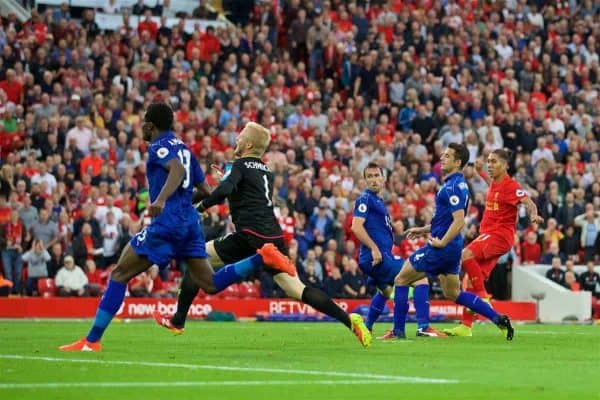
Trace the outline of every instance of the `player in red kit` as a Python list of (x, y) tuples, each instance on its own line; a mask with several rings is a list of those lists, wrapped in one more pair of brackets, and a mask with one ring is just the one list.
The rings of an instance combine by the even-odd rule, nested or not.
[[(511, 157), (511, 151), (503, 149), (497, 149), (488, 155), (488, 172), (491, 180), (486, 199), (485, 208), (479, 231), (479, 236), (462, 251), (462, 267), (469, 277), (470, 285), (467, 290), (484, 299), (490, 298), (485, 289), (484, 283), (489, 277), (499, 258), (513, 247), (518, 209), (520, 204), (524, 204), (532, 222), (543, 222), (542, 218), (538, 215), (536, 206), (517, 182), (508, 175), (508, 164)], [(462, 323), (457, 327), (443, 330), (443, 332), (453, 336), (472, 336), (471, 325), (476, 316), (464, 308)]]

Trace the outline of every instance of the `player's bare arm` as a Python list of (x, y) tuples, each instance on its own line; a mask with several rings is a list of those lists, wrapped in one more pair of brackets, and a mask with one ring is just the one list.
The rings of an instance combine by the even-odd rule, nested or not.
[(211, 195), (211, 189), (209, 185), (205, 182), (203, 182), (203, 183), (197, 186), (193, 196), (192, 201), (195, 205), (204, 199)]
[(372, 264), (374, 266), (382, 262), (382, 255), (379, 249), (376, 244), (371, 238), (364, 227), (365, 219), (366, 218), (354, 216), (351, 227), (352, 231), (360, 241), (360, 242), (371, 249), (373, 261)]
[(402, 221), (400, 219), (392, 224), (393, 229), (396, 234), (402, 234), (404, 231), (404, 225)]
[(165, 183), (156, 199), (148, 208), (148, 212), (151, 217), (156, 217), (161, 213), (165, 205), (166, 201), (178, 188), (185, 177), (186, 171), (184, 166), (178, 158), (173, 158), (167, 162), (166, 167), (169, 172)]
[(541, 223), (545, 221), (544, 220), (540, 215), (539, 217), (538, 212), (536, 204), (529, 197), (525, 197), (520, 203), (524, 204), (527, 212), (530, 217), (531, 222)]
[(465, 224), (464, 211), (463, 209), (453, 212), (453, 221), (443, 238), (431, 238), (430, 243), (433, 247), (440, 248), (444, 247), (458, 235), (459, 235)]
[(425, 225), (427, 226), (420, 227), (416, 227), (410, 228), (404, 231), (404, 233), (407, 237), (407, 238), (411, 240), (426, 236), (431, 232), (431, 225)]

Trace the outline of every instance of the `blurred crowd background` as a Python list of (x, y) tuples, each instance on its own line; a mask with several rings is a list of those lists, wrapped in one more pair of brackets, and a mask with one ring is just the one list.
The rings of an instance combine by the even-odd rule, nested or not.
[[(22, 23), (13, 14), (0, 18), (0, 237), (5, 293), (25, 295), (56, 294), (67, 296), (99, 295), (123, 245), (149, 221), (144, 211), (149, 199), (144, 161), (147, 155), (140, 124), (146, 106), (153, 101), (168, 101), (175, 110), (175, 131), (199, 159), (211, 185), (218, 184), (219, 175), (208, 166), (232, 161), (237, 132), (250, 120), (270, 128), (272, 141), (265, 159), (276, 174), (274, 205), (302, 280), (337, 297), (367, 297), (374, 292), (356, 264), (358, 245), (350, 230), (354, 199), (366, 188), (361, 171), (371, 161), (384, 168), (388, 180), (383, 195), (392, 217), (406, 228), (431, 221), (436, 190), (440, 182), (439, 154), (451, 142), (467, 143), (471, 158), (465, 172), (473, 199), (465, 232), (467, 242), (477, 235), (487, 189), (486, 157), (492, 149), (507, 148), (514, 151), (510, 171), (534, 200), (546, 222), (530, 225), (524, 212), (520, 215), (514, 249), (502, 258), (488, 285), (495, 298), (509, 299), (510, 269), (534, 264), (549, 264), (548, 277), (572, 289), (597, 291), (600, 279), (592, 270), (600, 260), (600, 124), (599, 75), (600, 3), (591, 1), (356, 0), (226, 1), (216, 7), (202, 0), (189, 12), (172, 10), (172, 0), (160, 0), (152, 7), (142, 0), (129, 9), (119, 7), (118, 0), (107, 0), (104, 6), (89, 10), (67, 5), (33, 7), (30, 20)], [(173, 296), (185, 265), (174, 263), (166, 271), (151, 270), (130, 282), (131, 296)], [(226, 205), (207, 210), (202, 221), (208, 241), (234, 230)], [(248, 283), (266, 297), (281, 295), (265, 273)], [(398, 235), (394, 252), (404, 258), (422, 244)], [(113, 30), (101, 30), (96, 13), (121, 15), (121, 25)], [(589, 271), (579, 276), (572, 269), (573, 264), (588, 264)], [(202, 19), (192, 30), (185, 28), (190, 19)], [(440, 294), (434, 282), (433, 296)]]

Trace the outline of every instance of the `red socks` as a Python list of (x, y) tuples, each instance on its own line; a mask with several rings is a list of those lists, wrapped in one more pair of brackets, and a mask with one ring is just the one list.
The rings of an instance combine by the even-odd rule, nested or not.
[(471, 282), (473, 292), (480, 297), (488, 297), (484, 284), (484, 278), (479, 264), (475, 258), (470, 258), (462, 262), (462, 266), (465, 271), (468, 275)]

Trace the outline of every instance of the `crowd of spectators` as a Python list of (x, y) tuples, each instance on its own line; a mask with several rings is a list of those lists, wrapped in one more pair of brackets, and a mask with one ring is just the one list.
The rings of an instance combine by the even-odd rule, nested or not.
[[(366, 188), (361, 171), (372, 160), (386, 170), (387, 182), (383, 196), (393, 218), (406, 228), (427, 223), (432, 219), (435, 193), (440, 182), (439, 155), (448, 142), (466, 142), (472, 158), (465, 172), (473, 197), (465, 233), (467, 241), (476, 237), (487, 188), (485, 161), (490, 151), (503, 147), (515, 151), (510, 170), (535, 201), (546, 223), (530, 225), (525, 216), (519, 218), (515, 246), (506, 264), (549, 263), (598, 263), (600, 251), (600, 119), (599, 72), (600, 8), (595, 1), (490, 1), (454, 0), (432, 1), (297, 0), (257, 2), (245, 23), (187, 33), (184, 28), (184, 14), (176, 26), (166, 26), (169, 1), (161, 10), (132, 10), (143, 16), (136, 28), (125, 13), (121, 28), (103, 33), (94, 20), (95, 9), (84, 10), (81, 19), (72, 18), (69, 6), (32, 12), (32, 19), (22, 24), (11, 14), (0, 21), (0, 216), (3, 277), (13, 282), (13, 292), (35, 294), (37, 278), (53, 277), (61, 295), (98, 294), (123, 246), (147, 221), (144, 212), (148, 197), (145, 169), (146, 147), (140, 125), (145, 107), (153, 101), (168, 101), (175, 110), (175, 131), (200, 160), (210, 185), (218, 184), (218, 175), (208, 167), (231, 162), (237, 133), (250, 120), (270, 128), (273, 140), (265, 157), (276, 175), (274, 202), (291, 254), (306, 284), (322, 287), (335, 297), (366, 297), (371, 291), (355, 262), (359, 244), (349, 231), (354, 199)], [(164, 273), (153, 270), (133, 280), (129, 287), (131, 295), (170, 295), (169, 284), (184, 266), (174, 265)], [(226, 205), (209, 210), (202, 219), (208, 240), (233, 230)], [(395, 253), (405, 256), (422, 244), (398, 237)], [(278, 295), (272, 281), (261, 275), (263, 296)], [(160, 24), (151, 19), (152, 12), (162, 14)]]

